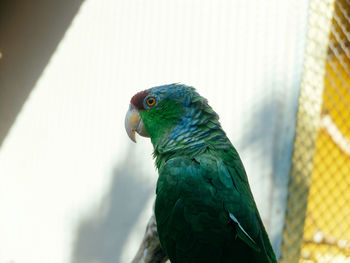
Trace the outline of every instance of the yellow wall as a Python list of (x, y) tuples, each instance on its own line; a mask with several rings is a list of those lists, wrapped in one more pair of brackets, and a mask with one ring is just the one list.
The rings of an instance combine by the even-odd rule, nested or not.
[(321, 124), (316, 143), (316, 148), (311, 186), (308, 201), (307, 215), (306, 217), (301, 258), (300, 262), (350, 262), (350, 20), (350, 2), (345, 0), (336, 1), (335, 12), (330, 39), (329, 49), (325, 75)]

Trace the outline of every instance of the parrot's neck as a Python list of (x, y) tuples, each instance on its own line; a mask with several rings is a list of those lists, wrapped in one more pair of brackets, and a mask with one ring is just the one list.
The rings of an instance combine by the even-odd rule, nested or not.
[(218, 120), (218, 116), (210, 107), (209, 110), (204, 109), (199, 109), (195, 111), (193, 109), (189, 109), (180, 120), (169, 132), (162, 137), (152, 141), (154, 148), (154, 154), (156, 165), (158, 169), (169, 159), (180, 155), (182, 156), (186, 155), (192, 158), (206, 151), (210, 148), (219, 149), (224, 149), (229, 148), (231, 144), (229, 141)]

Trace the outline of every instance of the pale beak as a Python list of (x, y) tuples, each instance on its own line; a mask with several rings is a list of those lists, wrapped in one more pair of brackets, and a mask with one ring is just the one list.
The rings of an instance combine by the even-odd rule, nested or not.
[(136, 143), (135, 132), (135, 131), (140, 135), (145, 137), (149, 137), (146, 130), (143, 122), (141, 118), (137, 109), (131, 104), (130, 104), (128, 112), (126, 113), (125, 122), (125, 128), (128, 135), (131, 140)]

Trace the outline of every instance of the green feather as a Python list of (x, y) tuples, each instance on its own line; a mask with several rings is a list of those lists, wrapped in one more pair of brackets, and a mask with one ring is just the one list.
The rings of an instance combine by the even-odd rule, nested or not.
[[(160, 240), (163, 248), (173, 263), (196, 262), (277, 262), (265, 230), (258, 213), (248, 185), (237, 176), (232, 168), (226, 166), (216, 152), (209, 151), (198, 156), (193, 160), (187, 157), (178, 157), (170, 159), (159, 171), (159, 177), (157, 187), (157, 194), (155, 210)], [(210, 255), (206, 254), (207, 244), (211, 244)]]
[(251, 192), (245, 170), (237, 152), (220, 126), (218, 114), (208, 105), (207, 100), (200, 96), (192, 87), (176, 84), (171, 85), (152, 88), (146, 92), (158, 99), (156, 107), (140, 111), (140, 115), (154, 147), (154, 155), (159, 174), (155, 210), (158, 232), (162, 247), (172, 263), (203, 262), (219, 263), (234, 262), (245, 262), (272, 263), (277, 262), (267, 234), (261, 220)]

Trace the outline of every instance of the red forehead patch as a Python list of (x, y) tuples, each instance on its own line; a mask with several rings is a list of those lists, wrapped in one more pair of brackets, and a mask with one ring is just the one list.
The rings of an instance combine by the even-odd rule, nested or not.
[(134, 105), (137, 110), (143, 110), (144, 108), (143, 104), (144, 98), (148, 95), (148, 91), (146, 90), (139, 92), (133, 96), (130, 102), (130, 103)]

